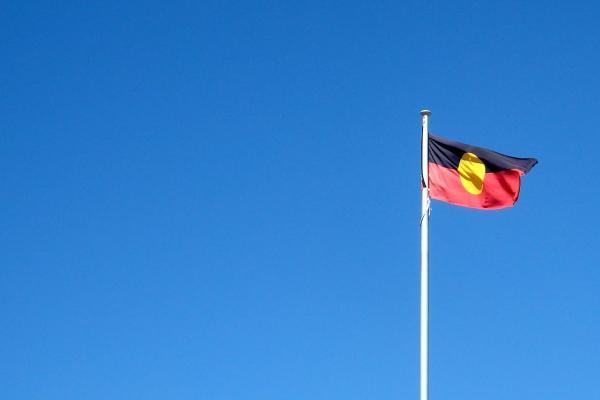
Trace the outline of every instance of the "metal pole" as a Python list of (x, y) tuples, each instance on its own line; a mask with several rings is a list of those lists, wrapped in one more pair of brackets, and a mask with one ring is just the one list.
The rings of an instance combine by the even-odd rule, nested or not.
[(428, 400), (428, 233), (430, 202), (428, 184), (428, 120), (431, 113), (429, 110), (421, 110), (422, 122), (422, 153), (421, 157), (422, 171), (422, 186), (421, 197), (422, 203), (421, 226), (421, 266), (420, 289), (420, 400)]

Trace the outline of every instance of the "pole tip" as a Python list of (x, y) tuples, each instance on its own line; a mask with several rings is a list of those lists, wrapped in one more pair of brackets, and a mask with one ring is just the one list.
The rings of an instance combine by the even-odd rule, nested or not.
[(420, 111), (420, 114), (423, 116), (429, 116), (431, 115), (431, 111), (426, 109), (424, 109)]

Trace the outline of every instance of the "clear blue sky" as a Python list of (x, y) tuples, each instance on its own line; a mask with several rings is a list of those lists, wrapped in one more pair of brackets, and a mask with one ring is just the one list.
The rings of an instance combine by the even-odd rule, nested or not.
[(418, 399), (418, 377), (420, 108), (432, 109), (431, 132), (519, 157), (536, 157), (541, 162), (523, 180), (521, 197), (515, 209), (482, 212), (434, 202), (431, 218), (431, 399), (600, 399), (600, 292), (600, 270), (597, 202), (599, 78), (599, 7), (595, 2), (515, 1), (489, 2), (446, 1), (330, 2), (106, 2), (7, 2), (0, 11), (0, 121), (0, 398), (33, 400), (104, 399), (307, 400)]

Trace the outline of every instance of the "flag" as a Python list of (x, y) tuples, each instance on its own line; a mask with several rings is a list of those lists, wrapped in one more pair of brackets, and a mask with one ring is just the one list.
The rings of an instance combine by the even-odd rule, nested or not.
[(533, 158), (518, 158), (505, 155), (483, 148), (453, 141), (430, 134), (428, 145), (429, 194), (431, 198), (462, 206), (483, 209), (495, 209), (513, 206), (519, 197), (521, 177), (537, 164), (537, 160)]

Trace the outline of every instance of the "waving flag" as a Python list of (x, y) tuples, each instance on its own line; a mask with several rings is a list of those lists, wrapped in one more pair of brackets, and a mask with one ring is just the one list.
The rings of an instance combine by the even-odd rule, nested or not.
[(429, 156), (428, 168), (429, 172), (429, 193), (432, 198), (461, 206), (483, 209), (495, 209), (513, 206), (519, 197), (521, 177), (537, 164), (537, 160), (532, 158), (518, 158), (505, 155), (483, 148), (457, 142), (429, 134), (428, 150)]

